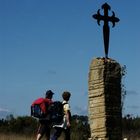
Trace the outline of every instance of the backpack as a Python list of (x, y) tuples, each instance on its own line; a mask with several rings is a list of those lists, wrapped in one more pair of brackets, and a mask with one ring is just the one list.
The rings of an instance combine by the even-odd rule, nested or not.
[(48, 109), (50, 104), (53, 102), (49, 99), (45, 98), (39, 98), (34, 101), (33, 102), (31, 106), (31, 116), (35, 117), (36, 118), (45, 118), (49, 113)]
[(54, 102), (50, 105), (49, 110), (51, 114), (51, 120), (52, 124), (56, 124), (54, 125), (59, 124), (61, 124), (63, 122), (64, 112), (63, 108), (64, 104), (68, 104), (66, 103), (63, 104), (63, 103), (59, 101), (56, 101)]

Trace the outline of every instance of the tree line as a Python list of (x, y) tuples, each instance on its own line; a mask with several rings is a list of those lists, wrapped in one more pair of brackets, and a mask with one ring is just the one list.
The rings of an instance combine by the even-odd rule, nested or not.
[[(35, 136), (37, 134), (38, 124), (39, 126), (38, 120), (30, 116), (19, 116), (15, 118), (13, 115), (10, 115), (5, 118), (7, 119), (1, 119), (0, 122), (0, 133), (9, 134), (14, 134), (30, 136)], [(81, 140), (87, 140), (90, 135), (90, 131), (88, 122), (88, 118), (87, 116), (83, 116), (73, 115), (71, 119), (71, 134), (74, 139)], [(82, 134), (82, 139), (81, 137)]]
[[(31, 136), (32, 135), (36, 135), (37, 129), (39, 124), (37, 119), (34, 118), (29, 116), (22, 116), (14, 117), (13, 115), (9, 115), (4, 119), (0, 119), (0, 133), (11, 134), (15, 133), (16, 134), (27, 135)], [(88, 121), (88, 117), (86, 116), (74, 115), (72, 116), (71, 125), (71, 135), (78, 137), (76, 139), (85, 140), (87, 140), (90, 136), (90, 129)], [(124, 116), (122, 120), (122, 125), (123, 135), (127, 136), (128, 137), (140, 137), (140, 117), (132, 117), (134, 116), (127, 114), (129, 115)], [(82, 139), (81, 139), (81, 135), (82, 135)]]

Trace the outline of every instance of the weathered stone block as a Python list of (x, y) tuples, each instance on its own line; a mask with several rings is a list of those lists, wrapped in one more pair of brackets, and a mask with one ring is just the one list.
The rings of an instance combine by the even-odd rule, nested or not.
[(89, 90), (88, 94), (89, 100), (88, 102), (89, 106), (89, 110), (88, 108), (89, 114), (89, 118), (91, 133), (91, 139), (95, 139), (95, 137), (102, 138), (100, 139), (107, 140), (122, 140), (121, 123), (121, 114), (122, 116), (121, 109), (121, 69), (120, 65), (116, 61), (109, 59), (106, 60), (101, 58), (96, 58), (91, 62), (89, 74), (88, 88)]

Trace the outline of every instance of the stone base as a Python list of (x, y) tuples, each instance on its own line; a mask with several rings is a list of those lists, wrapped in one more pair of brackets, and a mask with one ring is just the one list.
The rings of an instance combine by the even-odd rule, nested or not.
[(91, 62), (89, 75), (89, 79), (88, 83), (89, 87), (88, 95), (89, 99), (88, 104), (89, 102), (89, 121), (91, 133), (91, 138), (88, 139), (91, 140), (122, 140), (121, 119), (121, 114), (122, 116), (121, 109), (121, 66), (115, 60), (109, 59), (100, 58), (96, 58)]

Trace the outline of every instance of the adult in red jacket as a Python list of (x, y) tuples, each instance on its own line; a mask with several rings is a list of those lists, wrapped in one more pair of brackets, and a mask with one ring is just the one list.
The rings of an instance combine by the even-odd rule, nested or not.
[[(39, 119), (40, 124), (38, 129), (37, 136), (36, 140), (41, 140), (41, 139), (45, 133), (46, 137), (46, 140), (50, 140), (50, 136), (51, 126), (51, 122), (48, 116), (45, 116), (47, 117), (43, 119)], [(46, 91), (45, 99), (47, 100), (47, 104), (49, 99), (50, 102), (48, 103), (51, 104), (53, 102), (52, 99), (54, 93), (50, 90)]]

